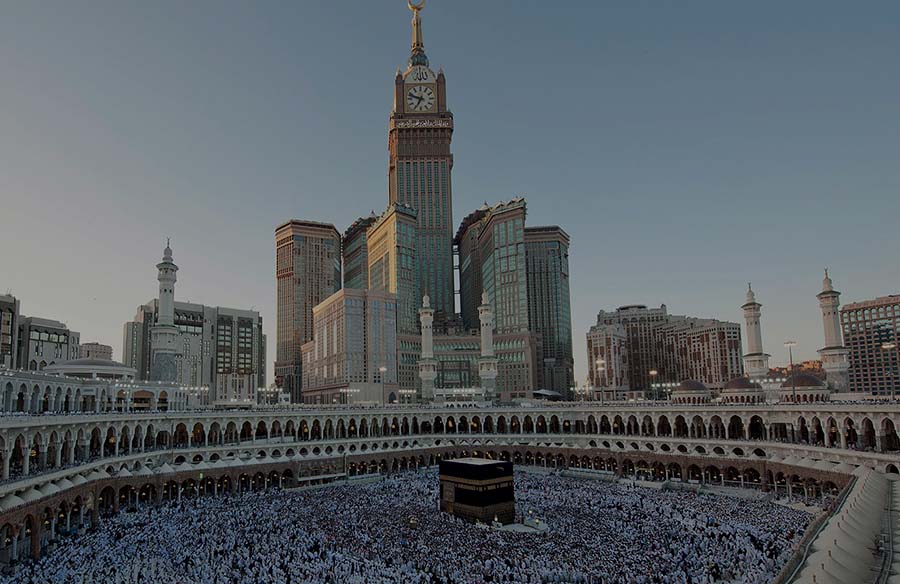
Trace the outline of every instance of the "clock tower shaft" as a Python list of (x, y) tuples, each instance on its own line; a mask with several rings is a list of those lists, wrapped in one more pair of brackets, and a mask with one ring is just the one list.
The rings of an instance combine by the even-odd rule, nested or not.
[(417, 210), (417, 274), (421, 293), (429, 295), (435, 310), (450, 314), (455, 312), (452, 246), (453, 232), (451, 175), (453, 164), (453, 156), (450, 149), (453, 129), (453, 117), (446, 104), (446, 84), (443, 72), (434, 73), (430, 68), (423, 44), (420, 12), (425, 2), (416, 5), (409, 2), (413, 14), (411, 52), (406, 72), (398, 71), (395, 77), (394, 98), (389, 127), (389, 202), (407, 205)]

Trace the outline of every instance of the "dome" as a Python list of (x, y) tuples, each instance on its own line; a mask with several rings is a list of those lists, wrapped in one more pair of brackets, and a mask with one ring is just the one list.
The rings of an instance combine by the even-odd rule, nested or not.
[(63, 478), (56, 481), (55, 484), (59, 490), (65, 490), (71, 488), (75, 486), (71, 481), (65, 478)]
[(685, 380), (680, 383), (675, 389), (676, 392), (689, 391), (709, 391), (707, 387), (702, 383), (696, 380)]
[(758, 383), (750, 381), (750, 379), (744, 376), (733, 379), (726, 383), (724, 387), (725, 390), (752, 390), (761, 389), (761, 387)]
[(48, 483), (41, 487), (38, 491), (44, 496), (50, 496), (60, 492), (60, 489), (52, 483)]
[(39, 500), (41, 498), (42, 494), (37, 491), (33, 486), (32, 488), (27, 491), (21, 495), (22, 500), (29, 503)]
[(789, 377), (781, 384), (781, 388), (791, 389), (793, 387), (799, 388), (804, 387), (825, 388), (825, 382), (816, 376), (806, 373), (795, 373), (792, 377)]
[(44, 368), (44, 373), (80, 378), (92, 378), (133, 380), (137, 374), (137, 370), (116, 361), (97, 358), (79, 358), (50, 365)]
[(104, 359), (93, 357), (81, 358), (65, 361), (64, 363), (69, 365), (90, 366), (121, 367), (127, 367), (124, 364), (113, 360)]
[(27, 502), (19, 497), (13, 494), (11, 494), (4, 497), (0, 502), (0, 509), (7, 511), (11, 509), (25, 504)]

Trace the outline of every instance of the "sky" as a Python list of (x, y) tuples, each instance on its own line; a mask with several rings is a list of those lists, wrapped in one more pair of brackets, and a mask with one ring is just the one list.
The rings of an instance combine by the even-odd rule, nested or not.
[[(900, 3), (890, 0), (855, 3), (828, 0), (733, 2), (716, 0), (648, 1), (429, 0), (422, 14), (425, 48), (433, 67), (443, 66), (454, 123), (453, 221), (485, 202), (526, 196), (529, 225), (558, 224), (569, 233), (574, 353), (578, 380), (586, 374), (586, 332), (601, 311), (627, 304), (667, 305), (670, 312), (743, 322), (741, 308), (749, 280), (762, 304), (764, 347), (776, 365), (786, 361), (785, 339), (796, 339), (795, 359), (814, 358), (824, 339), (816, 294), (826, 265), (845, 303), (900, 292), (900, 74)], [(175, 299), (261, 311), (268, 340), (270, 381), (275, 347), (274, 227), (291, 217), (332, 222), (342, 231), (356, 218), (387, 206), (387, 127), (394, 73), (409, 57), (411, 15), (404, 0), (284, 1), (3, 1), (0, 36), (0, 293), (12, 290), (27, 315), (63, 320), (87, 341), (109, 343), (121, 359), (123, 324), (157, 293), (156, 268), (168, 236), (180, 267)]]

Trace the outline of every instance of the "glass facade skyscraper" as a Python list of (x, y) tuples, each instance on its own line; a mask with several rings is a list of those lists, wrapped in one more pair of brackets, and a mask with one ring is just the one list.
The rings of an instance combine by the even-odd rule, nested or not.
[(544, 387), (564, 394), (574, 386), (574, 363), (573, 358), (569, 266), (568, 259), (569, 237), (559, 226), (542, 226), (525, 228), (525, 252), (527, 269), (529, 329), (542, 335), (542, 379)]

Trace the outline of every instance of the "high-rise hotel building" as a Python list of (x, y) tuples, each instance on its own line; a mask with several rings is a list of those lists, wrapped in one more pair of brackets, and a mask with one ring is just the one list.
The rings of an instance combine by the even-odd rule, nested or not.
[(343, 274), (343, 288), (366, 289), (368, 285), (368, 253), (367, 234), (368, 228), (375, 222), (376, 218), (373, 212), (371, 216), (358, 218), (344, 233), (342, 240)]
[[(600, 371), (592, 374), (591, 380), (604, 380), (609, 388), (617, 388), (624, 379), (630, 390), (652, 392), (654, 384), (672, 384), (691, 379), (699, 381), (711, 389), (720, 389), (729, 381), (743, 374), (741, 331), (739, 323), (669, 314), (664, 304), (657, 308), (649, 308), (643, 305), (632, 305), (620, 307), (614, 312), (599, 311), (596, 324), (587, 333), (589, 366), (598, 368), (597, 359), (601, 360)], [(610, 351), (601, 347), (620, 346), (623, 335), (627, 346), (625, 358), (612, 357)], [(627, 375), (619, 375), (622, 364), (627, 368)]]
[(558, 226), (537, 226), (524, 228), (525, 244), (529, 329), (541, 335), (542, 343), (541, 361), (538, 365), (542, 370), (541, 376), (544, 387), (564, 394), (575, 385), (572, 337), (569, 266), (568, 261), (569, 235)]
[(483, 207), (468, 215), (460, 225), (454, 241), (459, 251), (460, 273), (460, 302), (464, 325), (470, 329), (478, 329), (478, 307), (481, 303), (482, 292), (486, 292), (488, 301), (493, 308), (496, 331), (500, 334), (527, 331), (529, 324), (525, 243), (526, 200), (520, 197), (488, 207)]
[(341, 235), (332, 224), (309, 221), (291, 220), (277, 227), (275, 232), (276, 248), (277, 310), (277, 337), (275, 371), (276, 383), (291, 395), (292, 402), (301, 404), (302, 364), (300, 349), (302, 345), (313, 339), (313, 307), (341, 289)]
[(900, 306), (900, 295), (889, 295), (870, 300), (846, 304), (840, 310), (840, 315), (844, 344), (849, 351), (849, 391), (854, 392), (863, 392), (880, 395), (900, 394)]
[(453, 157), (450, 150), (454, 118), (447, 107), (445, 78), (442, 70), (436, 74), (430, 68), (422, 40), (422, 25), (418, 7), (411, 5), (413, 11), (411, 52), (406, 70), (395, 75), (393, 107), (389, 122), (389, 202), (406, 205), (417, 211), (417, 275), (421, 292), (429, 295), (436, 311), (450, 315), (455, 312), (452, 239), (453, 235), (451, 176)]

